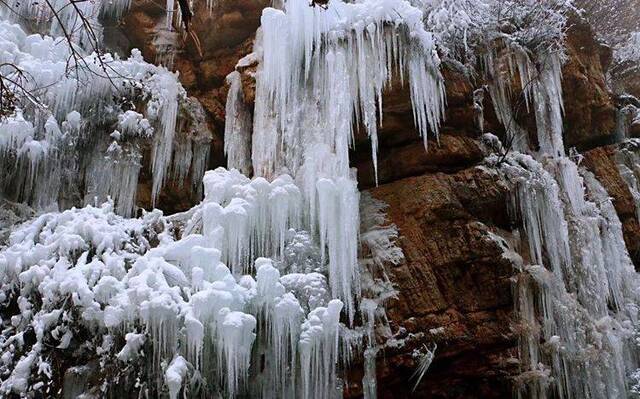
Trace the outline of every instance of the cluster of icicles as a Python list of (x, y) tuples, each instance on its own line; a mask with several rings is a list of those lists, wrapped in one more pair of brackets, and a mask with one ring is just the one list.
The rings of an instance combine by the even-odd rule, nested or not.
[[(561, 57), (553, 53), (537, 54), (537, 68), (526, 53), (507, 50), (506, 54), (491, 53), (485, 60), (490, 91), (497, 114), (514, 140), (514, 148), (524, 152), (530, 149), (525, 131), (516, 124), (507, 88), (514, 70), (503, 66), (516, 64), (527, 106), (532, 106), (535, 112), (539, 150), (531, 156), (516, 152), (508, 154), (501, 164), (497, 158), (488, 158), (514, 186), (511, 210), (523, 225), (520, 240), (505, 250), (519, 272), (516, 287), (516, 309), (520, 317), (519, 325), (520, 337), (519, 351), (522, 373), (516, 380), (518, 397), (541, 398), (552, 396), (563, 398), (591, 397), (596, 398), (628, 397), (630, 390), (629, 375), (638, 368), (638, 347), (635, 341), (640, 301), (640, 281), (626, 248), (621, 224), (609, 195), (592, 173), (579, 166), (580, 156), (566, 156), (562, 139), (562, 120)], [(620, 168), (633, 191), (636, 176), (626, 165), (633, 165), (633, 160), (620, 160)], [(633, 151), (626, 151), (621, 157), (633, 158)]]
[(228, 78), (230, 84), (226, 112), (225, 148), (229, 167), (271, 180), (282, 173), (290, 174), (299, 188), (302, 201), (302, 226), (318, 237), (323, 259), (327, 259), (331, 292), (344, 303), (346, 316), (352, 321), (357, 310), (354, 299), (360, 296), (360, 278), (357, 266), (358, 221), (358, 194), (354, 171), (350, 170), (348, 152), (354, 141), (354, 127), (363, 126), (371, 140), (374, 165), (377, 169), (377, 128), (382, 115), (382, 91), (391, 85), (393, 78), (408, 79), (416, 124), (426, 146), (428, 132), (436, 135), (444, 112), (444, 87), (432, 35), (424, 29), (421, 11), (404, 1), (373, 0), (357, 3), (330, 2), (327, 9), (312, 7), (305, 0), (290, 0), (283, 3), (283, 9), (268, 8), (264, 10), (253, 53), (247, 57), (259, 61), (256, 77), (256, 95), (253, 116), (244, 100), (239, 72), (233, 72)]
[[(166, 218), (157, 210), (135, 220), (115, 215), (112, 204), (43, 215), (13, 232), (9, 246), (0, 252), (1, 300), (15, 302), (19, 310), (2, 322), (4, 327), (0, 371), (4, 376), (0, 385), (2, 394), (48, 393), (52, 371), (46, 346), (64, 350), (77, 343), (75, 333), (88, 330), (95, 337), (82, 347), (96, 353), (108, 362), (145, 365), (138, 369), (146, 383), (139, 389), (178, 397), (178, 393), (233, 396), (242, 393), (263, 397), (333, 398), (338, 396), (342, 386), (335, 370), (346, 365), (365, 341), (375, 347), (373, 326), (390, 291), (375, 282), (375, 269), (387, 262), (399, 262), (403, 255), (393, 242), (398, 231), (386, 226), (381, 204), (369, 197), (363, 202), (368, 217), (363, 222), (363, 241), (370, 251), (360, 264), (377, 293), (362, 299), (363, 327), (348, 328), (340, 322), (343, 302), (332, 298), (333, 287), (327, 281), (322, 252), (306, 232), (295, 228), (300, 224), (301, 195), (291, 178), (283, 175), (270, 183), (261, 178), (250, 180), (236, 171), (219, 168), (204, 175), (205, 201), (189, 211)], [(25, 331), (34, 330), (36, 343), (25, 344)], [(338, 223), (330, 213), (320, 224)], [(248, 385), (249, 374), (256, 380)]]
[[(102, 202), (108, 197), (114, 199), (118, 213), (129, 216), (135, 211), (135, 200), (145, 147), (151, 147), (152, 203), (156, 201), (166, 181), (173, 180), (182, 185), (189, 176), (194, 190), (198, 192), (206, 166), (212, 134), (207, 127), (204, 111), (197, 101), (187, 97), (175, 74), (166, 69), (145, 62), (137, 49), (126, 60), (105, 54), (100, 61), (95, 53), (85, 55), (75, 62), (64, 37), (27, 34), (17, 25), (11, 23), (15, 8), (29, 13), (51, 11), (46, 5), (28, 2), (10, 2), (0, 7), (0, 60), (3, 76), (20, 82), (20, 76), (9, 64), (15, 65), (23, 74), (22, 85), (38, 99), (31, 102), (26, 99), (23, 108), (0, 124), (0, 191), (10, 195), (10, 199), (27, 203), (37, 209), (53, 209)], [(77, 16), (77, 12), (57, 1), (52, 7), (64, 8), (60, 18)], [(101, 2), (85, 2), (82, 7), (100, 7)], [(52, 22), (51, 35), (59, 34), (60, 27)], [(96, 16), (97, 10), (85, 10), (87, 15)], [(36, 13), (35, 17), (47, 20), (47, 16)], [(119, 2), (105, 2), (115, 7)], [(80, 55), (86, 52), (77, 45)], [(15, 86), (15, 90), (19, 95), (23, 91)], [(70, 20), (65, 23), (73, 24), (78, 21)]]
[[(392, 82), (392, 72), (409, 79), (417, 124), (426, 142), (427, 130), (437, 133), (444, 106), (443, 84), (431, 37), (423, 28), (421, 12), (406, 2), (375, 0), (353, 4), (332, 2), (328, 10), (315, 9), (302, 0), (285, 1), (284, 10), (265, 9), (256, 51), (261, 60), (257, 78), (257, 94), (253, 125), (232, 75), (226, 142), (231, 168), (207, 172), (204, 177), (205, 201), (186, 213), (163, 219), (156, 211), (137, 219), (120, 219), (108, 205), (45, 215), (12, 234), (10, 247), (0, 253), (4, 300), (16, 300), (20, 311), (4, 323), (15, 333), (7, 339), (0, 369), (5, 375), (0, 391), (19, 393), (46, 389), (51, 366), (43, 356), (52, 340), (63, 350), (73, 343), (72, 314), (64, 308), (69, 297), (84, 329), (105, 334), (95, 350), (126, 363), (143, 357), (156, 383), (155, 392), (166, 390), (173, 399), (180, 393), (218, 393), (232, 397), (242, 392), (267, 397), (330, 398), (340, 396), (342, 385), (336, 374), (366, 343), (365, 393), (375, 397), (375, 356), (378, 349), (373, 328), (393, 287), (375, 271), (386, 262), (398, 263), (403, 255), (393, 243), (397, 231), (376, 224), (361, 237), (369, 248), (371, 259), (360, 262), (360, 197), (353, 171), (349, 170), (348, 150), (353, 141), (352, 121), (362, 124), (370, 135), (375, 157), (382, 90)], [(160, 96), (171, 100), (155, 105), (161, 129), (153, 153), (154, 183), (166, 179), (155, 172), (168, 166), (175, 127), (176, 91)], [(37, 326), (36, 345), (23, 345), (22, 335), (27, 326)], [(145, 119), (124, 115), (118, 123), (136, 128)], [(383, 207), (368, 199), (374, 216)], [(42, 304), (32, 299), (37, 291), (45, 299)], [(165, 81), (157, 87), (182, 89)], [(259, 383), (247, 384), (248, 375), (257, 377)], [(124, 335), (124, 346), (117, 348), (118, 336)], [(251, 180), (235, 169), (258, 176)], [(144, 358), (144, 346), (153, 348)], [(369, 216), (371, 224), (382, 219)]]

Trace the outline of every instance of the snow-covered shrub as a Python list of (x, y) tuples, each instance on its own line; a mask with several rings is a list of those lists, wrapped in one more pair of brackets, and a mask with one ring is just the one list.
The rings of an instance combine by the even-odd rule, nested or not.
[[(62, 207), (105, 200), (109, 195), (114, 199), (119, 213), (129, 215), (133, 212), (143, 149), (151, 146), (151, 167), (153, 175), (152, 200), (156, 200), (172, 169), (174, 177), (181, 182), (191, 169), (193, 184), (198, 187), (203, 173), (211, 134), (206, 124), (203, 109), (197, 101), (188, 98), (176, 75), (165, 69), (145, 62), (139, 50), (134, 50), (129, 58), (123, 59), (108, 54), (86, 53), (76, 49), (81, 58), (76, 60), (64, 38), (28, 34), (17, 25), (2, 21), (0, 25), (0, 66), (0, 74), (10, 79), (18, 74), (9, 64), (19, 68), (24, 79), (21, 90), (13, 90), (16, 95), (24, 93), (14, 114), (0, 121), (0, 163), (3, 174), (0, 178), (0, 189), (17, 200), (32, 204), (35, 208)], [(174, 141), (180, 139), (183, 144), (174, 148)]]
[(425, 22), (428, 29), (434, 33), (439, 49), (446, 57), (473, 63), (476, 57), (491, 50), (494, 45), (519, 48), (534, 53), (543, 50), (547, 51), (562, 50), (568, 12), (574, 10), (569, 0), (483, 0), (479, 1), (467, 0), (428, 0), (423, 2), (426, 17)]

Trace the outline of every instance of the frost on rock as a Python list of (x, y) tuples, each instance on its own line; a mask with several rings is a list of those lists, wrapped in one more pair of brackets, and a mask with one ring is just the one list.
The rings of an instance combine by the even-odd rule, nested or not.
[[(496, 114), (507, 130), (507, 151), (501, 157), (493, 155), (487, 159), (488, 164), (496, 167), (510, 185), (512, 193), (510, 211), (523, 230), (516, 235), (515, 249), (507, 248), (517, 273), (515, 291), (521, 374), (515, 379), (519, 397), (545, 398), (550, 396), (562, 398), (592, 397), (603, 398), (629, 396), (628, 375), (637, 368), (638, 350), (635, 341), (640, 300), (638, 289), (640, 281), (631, 261), (623, 238), (622, 227), (608, 194), (592, 173), (580, 168), (580, 155), (573, 153), (567, 157), (563, 141), (563, 103), (561, 66), (563, 59), (563, 41), (568, 3), (551, 10), (547, 19), (530, 19), (534, 23), (517, 25), (505, 35), (500, 34), (504, 29), (483, 29), (480, 36), (473, 34), (480, 21), (469, 9), (492, 16), (491, 2), (487, 1), (482, 7), (459, 1), (460, 13), (432, 14), (440, 19), (442, 31), (436, 34), (440, 45), (451, 45), (452, 56), (460, 58), (465, 52), (450, 38), (470, 34), (470, 38), (492, 35), (494, 41), (479, 40), (491, 44), (490, 49), (469, 45), (474, 58), (481, 53)], [(515, 122), (517, 110), (535, 114), (537, 149), (529, 142)], [(619, 155), (619, 167), (631, 189), (636, 178), (628, 165), (633, 164), (632, 155), (623, 151)], [(469, 17), (469, 23), (460, 30), (445, 23), (462, 15)], [(515, 104), (510, 92), (516, 75), (520, 81), (520, 97)], [(444, 1), (446, 11), (455, 9), (455, 2)], [(506, 12), (527, 13), (527, 5)], [(509, 25), (508, 14), (501, 23)], [(488, 18), (486, 24), (495, 23)]]
[[(62, 37), (26, 33), (17, 25), (0, 21), (0, 64), (13, 63), (29, 77), (24, 83), (25, 89), (37, 93), (38, 106), (26, 97), (15, 114), (0, 122), (0, 166), (4, 172), (0, 175), (0, 190), (11, 195), (13, 200), (27, 203), (38, 209), (62, 208), (105, 201), (107, 197), (114, 198), (118, 212), (129, 217), (135, 209), (135, 198), (144, 149), (151, 146), (152, 202), (156, 201), (163, 184), (168, 180), (172, 160), (180, 166), (178, 181), (191, 169), (192, 180), (198, 188), (208, 150), (191, 151), (198, 156), (173, 155), (175, 141), (188, 141), (190, 146), (204, 147), (212, 139), (207, 125), (195, 120), (204, 118), (203, 112), (193, 111), (200, 105), (187, 97), (175, 74), (144, 61), (139, 50), (133, 50), (130, 58), (124, 59), (108, 54), (85, 53), (79, 49), (82, 59), (69, 66), (70, 52)], [(189, 128), (197, 125), (198, 139), (189, 134)], [(4, 65), (3, 72), (10, 78), (16, 73)], [(108, 66), (109, 77), (101, 66), (102, 62)], [(185, 160), (193, 160), (193, 164), (184, 165)], [(47, 8), (35, 5), (30, 10)], [(68, 73), (69, 68), (77, 68), (73, 73)]]
[(640, 140), (635, 139), (631, 139), (621, 145), (620, 149), (616, 154), (618, 170), (621, 176), (625, 182), (634, 200), (638, 220), (640, 220)]
[[(507, 154), (500, 164), (494, 156), (488, 158), (513, 186), (512, 213), (523, 225), (521, 253), (529, 255), (517, 263), (516, 308), (519, 318), (521, 373), (516, 379), (520, 397), (543, 398), (551, 395), (562, 398), (579, 397), (625, 397), (629, 395), (628, 374), (638, 367), (635, 339), (640, 301), (638, 288), (640, 283), (624, 243), (622, 227), (609, 196), (593, 174), (580, 168), (580, 154), (566, 155), (562, 133), (561, 49), (553, 53), (537, 54), (536, 69), (531, 69), (531, 61), (516, 61), (527, 106), (534, 109), (539, 150), (531, 156), (516, 152)], [(621, 152), (619, 166), (624, 176), (626, 171), (625, 153)], [(633, 173), (626, 173), (626, 181), (633, 187)], [(584, 368), (584, 361), (589, 361), (590, 367)]]
[[(561, 146), (562, 113), (560, 68), (564, 57), (564, 41), (568, 15), (575, 10), (570, 2), (563, 0), (515, 1), (506, 7), (504, 1), (496, 0), (473, 1), (467, 0), (437, 0), (422, 3), (426, 17), (426, 24), (433, 33), (436, 45), (444, 60), (469, 77), (476, 76), (476, 66), (480, 65), (479, 72), (483, 75), (498, 119), (506, 130), (505, 146), (521, 152), (529, 151), (531, 144), (527, 133), (518, 121), (521, 115), (531, 112), (535, 115), (538, 126), (539, 144), (544, 152), (550, 154), (552, 149)], [(520, 84), (520, 93), (514, 92), (516, 78)], [(547, 111), (551, 108), (557, 108), (551, 113)]]

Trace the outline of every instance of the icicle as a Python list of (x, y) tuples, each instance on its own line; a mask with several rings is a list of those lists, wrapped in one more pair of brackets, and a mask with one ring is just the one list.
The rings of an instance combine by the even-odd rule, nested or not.
[(248, 371), (250, 362), (251, 349), (255, 336), (254, 330), (256, 326), (256, 319), (251, 315), (240, 312), (231, 311), (227, 308), (222, 308), (217, 317), (216, 332), (218, 339), (217, 343), (219, 350), (219, 364), (225, 367), (227, 378), (227, 390), (229, 397), (234, 397), (240, 385), (246, 381)]
[(549, 267), (560, 279), (569, 267), (571, 262), (568, 227), (563, 214), (559, 188), (554, 178), (537, 162), (529, 156), (521, 154), (516, 154), (513, 160), (523, 165), (526, 169), (514, 163), (503, 166), (506, 172), (516, 183), (516, 189), (511, 202), (516, 215), (520, 217), (523, 223), (529, 242), (530, 257), (534, 264), (544, 264), (543, 249), (548, 253)]
[(162, 75), (161, 80), (161, 84), (165, 91), (162, 107), (159, 111), (160, 117), (160, 134), (156, 135), (152, 151), (152, 163), (153, 181), (151, 198), (154, 207), (161, 189), (165, 181), (167, 170), (170, 164), (173, 146), (173, 141), (175, 133), (178, 107), (179, 84), (176, 77), (171, 75)]
[[(26, 103), (24, 111), (0, 123), (0, 130), (20, 128), (19, 133), (4, 134), (0, 147), (6, 150), (11, 144), (11, 156), (3, 157), (2, 168), (14, 170), (4, 163), (20, 163), (22, 172), (3, 174), (1, 185), (7, 192), (37, 208), (80, 206), (73, 198), (84, 198), (88, 204), (96, 195), (101, 202), (108, 194), (116, 199), (118, 211), (128, 215), (132, 212), (140, 160), (138, 146), (141, 141), (152, 140), (153, 199), (154, 203), (168, 175), (179, 110), (186, 110), (186, 119), (193, 117), (192, 107), (175, 75), (163, 68), (146, 63), (138, 50), (134, 50), (128, 59), (118, 59), (108, 54), (101, 55), (114, 76), (105, 77), (95, 54), (84, 55), (82, 49), (78, 49), (81, 59), (91, 70), (80, 69), (77, 74), (68, 72), (69, 48), (60, 44), (62, 39), (36, 35), (27, 35), (18, 26), (0, 21), (0, 46), (12, 49), (18, 67), (31, 77), (26, 83), (26, 91), (44, 87), (39, 96), (51, 113)], [(118, 143), (111, 148), (117, 153), (117, 146), (123, 148), (122, 157), (112, 157), (110, 166), (104, 160), (104, 149), (110, 146), (114, 140)], [(120, 100), (136, 103), (143, 98), (146, 106), (144, 110), (122, 110)], [(200, 142), (208, 141), (209, 130), (200, 128), (200, 124), (197, 129), (202, 131)], [(80, 7), (100, 6), (101, 2), (94, 2)], [(82, 187), (90, 188), (91, 192), (77, 192)], [(21, 120), (31, 126), (19, 127)], [(88, 153), (79, 149), (97, 149)], [(200, 150), (199, 155), (201, 160), (205, 152)], [(187, 164), (179, 174), (189, 169)], [(113, 174), (106, 173), (107, 169), (112, 169)]]
[[(530, 148), (527, 132), (518, 124), (517, 120), (512, 108), (511, 99), (509, 88), (510, 74), (504, 70), (504, 60), (500, 58), (493, 52), (489, 52), (484, 57), (485, 76), (488, 82), (488, 90), (491, 97), (495, 112), (498, 119), (505, 128), (507, 135), (506, 144), (510, 146), (514, 151), (525, 152)], [(522, 71), (522, 78), (529, 75), (530, 65), (526, 54), (521, 54), (518, 64)], [(527, 86), (523, 82), (523, 88)]]
[(548, 54), (544, 53), (538, 56), (539, 62), (539, 75), (532, 85), (532, 89), (534, 99), (538, 138), (541, 152), (547, 154), (554, 156), (563, 156), (565, 153), (562, 134), (563, 132), (563, 124), (562, 120), (564, 109), (561, 79), (562, 81), (561, 69), (562, 63), (560, 57), (557, 53)]
[(135, 203), (139, 174), (141, 167), (140, 161), (142, 157), (134, 148), (123, 148), (114, 141), (109, 147), (104, 155), (99, 153), (92, 157), (92, 161), (87, 170), (85, 204), (91, 204), (104, 202), (109, 197), (113, 199), (118, 213), (125, 216), (131, 216), (135, 209)]
[(182, 356), (177, 356), (172, 360), (165, 373), (165, 381), (169, 389), (169, 395), (170, 399), (177, 399), (180, 391), (182, 387), (184, 378), (186, 377), (187, 369), (187, 363)]
[(360, 296), (359, 273), (357, 260), (359, 216), (359, 194), (354, 183), (348, 179), (340, 179), (334, 182), (328, 179), (320, 179), (317, 183), (317, 190), (319, 206), (318, 214), (320, 237), (320, 247), (323, 258), (325, 253), (325, 246), (328, 250), (329, 277), (332, 294), (343, 301), (347, 315), (352, 324), (355, 311), (354, 298)]
[(619, 173), (628, 186), (635, 203), (637, 218), (640, 221), (640, 142), (636, 140), (630, 140), (624, 143), (616, 155), (616, 159)]
[(336, 383), (335, 366), (338, 354), (338, 330), (340, 313), (343, 305), (339, 300), (331, 300), (327, 308), (319, 307), (310, 312), (302, 327), (299, 344), (302, 379), (302, 398), (306, 399), (310, 398), (327, 399), (336, 397)]
[(362, 126), (371, 139), (374, 168), (377, 173), (377, 128), (380, 123), (382, 91), (391, 81), (394, 72), (408, 73), (417, 127), (426, 142), (428, 129), (436, 135), (444, 113), (444, 88), (432, 37), (423, 27), (421, 11), (404, 2), (390, 6), (383, 1), (373, 0), (363, 3), (331, 2), (327, 11), (310, 6), (303, 0), (289, 0), (284, 3), (284, 11), (266, 8), (262, 17), (261, 53), (264, 57), (257, 74), (256, 103), (252, 149), (252, 159), (256, 174), (268, 177), (285, 167), (295, 175), (305, 160), (302, 152), (309, 146), (317, 143), (328, 145), (336, 154), (339, 163), (348, 165), (348, 146), (353, 143), (352, 120)]
[[(508, 156), (503, 169), (519, 187), (515, 200), (517, 212), (523, 220), (532, 260), (540, 265), (525, 266), (518, 282), (518, 309), (523, 327), (520, 349), (525, 371), (518, 379), (524, 391), (535, 397), (546, 397), (549, 386), (560, 397), (582, 397), (590, 393), (597, 397), (626, 396), (625, 372), (634, 366), (635, 358), (632, 340), (634, 323), (638, 316), (638, 279), (624, 244), (621, 225), (609, 196), (592, 174), (586, 171), (580, 172), (574, 161), (564, 157), (547, 160), (546, 170), (531, 158), (523, 155)], [(583, 369), (583, 357), (588, 351), (593, 359), (593, 368)], [(538, 325), (538, 311), (542, 320)]]
[[(212, 215), (212, 221), (225, 229), (227, 242), (223, 247), (223, 260), (229, 263), (234, 271), (240, 273), (240, 267), (248, 267), (254, 259), (269, 254), (278, 258), (283, 254), (286, 234), (290, 228), (295, 227), (299, 224), (301, 204), (300, 192), (290, 177), (285, 175), (279, 177), (270, 183), (262, 178), (250, 180), (236, 170), (229, 171), (219, 168), (205, 174), (204, 180), (205, 190), (205, 201), (215, 202), (223, 206), (216, 211), (216, 215)], [(207, 224), (206, 231), (214, 231), (214, 225)]]
[(225, 120), (224, 150), (228, 160), (228, 169), (234, 168), (237, 169), (242, 173), (249, 176), (251, 172), (251, 130), (252, 123), (251, 114), (244, 101), (244, 95), (242, 89), (241, 77), (239, 72), (235, 71), (227, 76), (227, 81), (230, 85), (226, 103)]

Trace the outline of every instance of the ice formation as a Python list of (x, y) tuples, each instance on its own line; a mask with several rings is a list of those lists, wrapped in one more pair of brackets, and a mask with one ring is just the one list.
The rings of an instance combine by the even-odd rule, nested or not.
[(250, 175), (251, 171), (251, 139), (252, 117), (251, 112), (247, 104), (245, 104), (242, 88), (241, 76), (239, 72), (235, 71), (227, 76), (227, 80), (229, 84), (229, 90), (226, 104), (225, 117), (225, 126), (224, 149), (227, 156), (227, 166), (238, 170), (246, 175)]
[[(193, 185), (198, 188), (205, 164), (211, 133), (197, 118), (199, 104), (187, 97), (175, 75), (163, 68), (146, 63), (136, 49), (127, 60), (105, 54), (99, 55), (78, 50), (83, 58), (69, 66), (70, 52), (63, 38), (27, 34), (17, 25), (2, 20), (0, 24), (1, 44), (0, 63), (13, 63), (29, 77), (24, 83), (25, 88), (38, 94), (36, 104), (26, 101), (16, 114), (0, 122), (2, 137), (0, 144), (2, 174), (0, 184), (2, 191), (15, 193), (15, 200), (26, 202), (38, 209), (65, 208), (69, 206), (102, 202), (108, 197), (114, 198), (119, 213), (130, 216), (135, 209), (135, 200), (144, 147), (151, 146), (152, 202), (156, 201), (164, 183), (168, 180), (172, 161), (175, 169), (181, 168), (180, 179), (191, 169)], [(188, 151), (198, 156), (186, 157), (175, 151), (173, 142), (179, 140), (188, 141)], [(198, 131), (196, 139), (189, 136), (189, 128), (195, 126)], [(11, 77), (13, 72), (5, 66), (2, 72)], [(184, 165), (185, 160), (193, 160), (193, 164)], [(84, 192), (79, 192), (79, 187), (85, 187)], [(7, 189), (17, 186), (20, 190)], [(101, 64), (108, 65), (104, 71)], [(115, 6), (116, 2), (106, 2)], [(35, 6), (30, 10), (42, 8)]]
[[(485, 140), (499, 155), (490, 157), (487, 162), (497, 168), (512, 188), (511, 213), (522, 228), (507, 256), (513, 260), (517, 275), (515, 289), (515, 308), (518, 318), (520, 374), (516, 379), (518, 397), (546, 398), (611, 397), (628, 397), (629, 392), (628, 375), (638, 367), (636, 336), (639, 304), (638, 289), (640, 283), (624, 243), (622, 227), (609, 196), (593, 174), (581, 168), (579, 155), (567, 156), (563, 141), (563, 111), (562, 74), (564, 27), (567, 17), (560, 4), (544, 18), (533, 18), (534, 25), (514, 25), (515, 30), (507, 34), (493, 26), (495, 19), (479, 17), (493, 15), (492, 7), (499, 2), (443, 2), (428, 15), (434, 23), (438, 44), (448, 50), (447, 55), (467, 64), (479, 57), (496, 114), (506, 130), (505, 146), (489, 137)], [(633, 193), (635, 174), (629, 166), (634, 164), (632, 151), (621, 151), (618, 167)], [(519, 114), (532, 113), (536, 122), (535, 137), (531, 137), (517, 122)], [(523, 5), (506, 12), (524, 15), (534, 12)], [(515, 15), (505, 15), (503, 22), (507, 26)], [(519, 92), (514, 92), (515, 77), (519, 79)], [(454, 40), (465, 37), (464, 46)]]
[[(523, 373), (518, 379), (523, 397), (545, 397), (552, 392), (559, 397), (627, 397), (626, 377), (628, 372), (636, 367), (634, 334), (638, 310), (638, 279), (624, 243), (622, 227), (608, 195), (592, 174), (585, 171), (579, 172), (578, 167), (566, 158), (550, 161), (549, 172), (529, 156), (519, 155), (510, 159), (505, 167), (517, 187), (516, 206), (520, 207), (516, 212), (523, 219), (530, 255), (530, 265), (523, 265), (517, 285), (517, 309), (521, 318), (522, 332), (520, 351)], [(583, 368), (585, 359), (589, 359), (591, 367)], [(543, 249), (544, 257), (539, 257)]]
[(252, 127), (250, 115), (243, 100), (240, 74), (236, 71), (229, 76), (230, 90), (228, 94), (225, 148), (230, 166), (245, 170), (252, 168), (255, 175), (270, 180), (283, 173), (291, 175), (300, 192), (300, 226), (319, 239), (321, 262), (327, 261), (331, 293), (342, 300), (346, 314), (352, 322), (361, 290), (357, 261), (359, 214), (358, 209), (359, 195), (354, 175), (349, 166), (349, 149), (357, 132), (364, 130), (371, 140), (374, 168), (377, 174), (377, 129), (382, 120), (382, 92), (397, 78), (402, 85), (406, 78), (410, 89), (416, 126), (426, 145), (428, 134), (437, 135), (444, 112), (445, 98), (443, 81), (439, 68), (440, 63), (431, 34), (425, 30), (421, 11), (405, 1), (371, 0), (355, 3), (331, 1), (326, 9), (311, 6), (305, 0), (289, 0), (282, 3), (282, 9), (267, 8), (263, 11), (260, 31), (256, 38), (254, 56), (259, 62), (256, 74), (256, 96)]
[[(561, 67), (564, 54), (564, 41), (568, 13), (574, 10), (571, 2), (560, 0), (522, 1), (514, 2), (511, 7), (505, 7), (504, 2), (497, 0), (472, 1), (466, 0), (437, 0), (422, 3), (425, 13), (427, 26), (432, 30), (437, 48), (446, 61), (465, 74), (472, 76), (479, 72), (483, 75), (498, 119), (506, 130), (505, 146), (524, 153), (532, 146), (527, 133), (519, 123), (521, 116), (533, 110), (536, 119), (542, 151), (550, 154), (553, 147), (560, 147), (562, 120), (548, 118), (551, 114), (558, 115), (562, 112)], [(520, 93), (515, 93), (512, 86), (516, 77), (520, 84)], [(549, 107), (560, 108), (559, 112), (548, 112)], [(475, 71), (478, 64), (481, 70)]]
[(626, 184), (634, 200), (638, 219), (640, 221), (640, 142), (636, 139), (631, 139), (622, 144), (620, 149), (617, 154), (617, 164), (619, 172)]
[[(19, 26), (0, 21), (0, 62), (13, 61), (34, 77), (33, 87), (47, 86), (40, 99), (48, 108), (28, 105), (0, 123), (1, 187), (16, 186), (17, 199), (40, 208), (86, 206), (42, 215), (16, 229), (0, 253), (0, 298), (10, 316), (1, 320), (0, 394), (50, 394), (53, 349), (77, 348), (69, 357), (80, 360), (98, 355), (103, 373), (92, 394), (109, 394), (112, 381), (136, 381), (136, 389), (157, 395), (334, 398), (341, 394), (340, 370), (358, 359), (364, 363), (363, 395), (376, 397), (376, 362), (382, 339), (391, 337), (383, 306), (396, 292), (383, 266), (402, 262), (402, 252), (395, 244), (399, 231), (384, 218), (384, 204), (358, 192), (354, 171), (349, 168), (349, 148), (360, 131), (369, 135), (376, 175), (377, 130), (382, 121), (382, 92), (393, 83), (408, 83), (416, 126), (426, 145), (429, 133), (436, 137), (444, 114), (445, 96), (438, 53), (464, 68), (478, 60), (497, 115), (517, 151), (487, 160), (513, 188), (511, 212), (523, 228), (518, 248), (523, 256), (512, 255), (516, 269), (516, 310), (519, 317), (521, 375), (516, 379), (519, 395), (534, 397), (626, 397), (628, 372), (637, 367), (636, 330), (639, 282), (624, 244), (621, 225), (609, 196), (594, 176), (565, 154), (562, 133), (561, 45), (566, 21), (563, 1), (526, 2), (508, 10), (502, 22), (492, 18), (500, 1), (449, 1), (411, 2), (396, 0), (331, 1), (326, 10), (301, 0), (285, 0), (279, 9), (265, 8), (252, 59), (258, 61), (254, 115), (245, 101), (240, 71), (228, 75), (225, 140), (228, 167), (205, 172), (211, 136), (201, 106), (187, 96), (172, 72), (146, 63), (137, 50), (126, 60), (106, 55), (109, 67), (118, 72), (115, 90), (109, 79), (95, 79), (90, 86), (81, 84), (93, 71), (65, 74), (67, 51), (58, 37), (64, 24), (47, 26), (52, 37), (26, 34)], [(186, 212), (165, 217), (157, 210), (132, 219), (144, 145), (150, 147), (153, 203), (168, 179), (203, 190), (204, 201)], [(173, 0), (167, 0), (167, 17), (156, 38), (162, 64), (169, 65), (180, 13)], [(630, 141), (618, 164), (631, 192), (638, 197), (637, 155)], [(113, 2), (87, 2), (81, 7), (97, 7), (103, 15), (121, 16), (130, 3), (120, 0)], [(522, 108), (536, 116), (537, 149), (517, 120)], [(434, 348), (419, 357), (418, 384), (434, 357)], [(517, 12), (537, 16), (543, 27), (514, 27), (522, 18)], [(482, 128), (484, 87), (474, 93), (478, 124)], [(47, 9), (26, 1), (20, 8), (45, 20)], [(514, 76), (520, 78), (521, 105), (511, 91)], [(81, 38), (88, 65), (100, 64)], [(85, 370), (67, 381), (76, 388), (89, 372)], [(497, 150), (505, 151), (495, 136), (485, 136)], [(69, 189), (84, 186), (82, 194)]]
[(357, 3), (330, 2), (327, 10), (309, 6), (305, 0), (289, 0), (284, 2), (282, 10), (268, 8), (263, 11), (260, 43), (258, 49), (262, 59), (257, 75), (256, 101), (252, 147), (252, 158), (255, 174), (266, 177), (279, 173), (285, 168), (297, 176), (300, 168), (323, 169), (318, 165), (309, 164), (317, 159), (316, 146), (327, 145), (336, 158), (332, 166), (338, 176), (348, 177), (348, 147), (353, 143), (354, 125), (362, 126), (371, 139), (374, 164), (377, 151), (377, 127), (380, 122), (382, 90), (391, 84), (394, 75), (408, 78), (416, 123), (426, 143), (428, 130), (437, 135), (444, 111), (444, 87), (431, 34), (424, 29), (421, 12), (404, 1), (373, 0)]
[[(2, 322), (6, 332), (0, 369), (4, 376), (0, 388), (4, 394), (22, 394), (46, 388), (52, 381), (32, 369), (45, 366), (49, 351), (42, 346), (64, 348), (91, 330), (92, 336), (83, 350), (97, 349), (107, 360), (125, 365), (142, 361), (150, 375), (143, 378), (145, 389), (175, 397), (184, 389), (233, 396), (247, 391), (271, 397), (336, 397), (340, 383), (337, 377), (342, 337), (349, 330), (340, 322), (343, 302), (332, 298), (324, 275), (316, 271), (288, 273), (294, 259), (285, 260), (293, 244), (306, 253), (316, 253), (316, 269), (323, 270), (315, 242), (291, 238), (289, 219), (297, 213), (278, 206), (287, 199), (277, 192), (291, 189), (291, 198), (299, 200), (299, 191), (283, 176), (269, 184), (263, 179), (250, 180), (236, 171), (216, 170), (205, 175), (205, 201), (188, 213), (165, 219), (158, 210), (132, 220), (115, 215), (113, 203), (45, 214), (12, 232), (8, 247), (0, 251), (0, 273), (3, 301), (16, 304), (16, 312)], [(367, 269), (402, 260), (402, 254), (393, 242), (398, 233), (391, 226), (384, 226), (383, 206), (375, 205), (365, 244), (372, 253)], [(371, 299), (361, 301), (361, 310), (367, 314), (369, 345), (374, 348), (373, 323), (379, 312), (378, 307), (391, 295), (370, 277), (365, 292), (372, 292)], [(235, 276), (222, 261), (231, 252), (250, 256), (238, 257)], [(245, 218), (247, 231), (236, 230), (238, 214)], [(258, 377), (259, 384), (247, 384), (249, 375)], [(263, 258), (259, 254), (269, 254), (282, 261)], [(243, 270), (255, 270), (254, 276), (241, 274)], [(281, 197), (269, 202), (269, 192)], [(33, 330), (35, 342), (26, 337)], [(206, 385), (194, 384), (199, 377)], [(245, 243), (240, 237), (254, 237)], [(188, 234), (186, 226), (194, 226)]]
[[(540, 53), (534, 70), (526, 57), (521, 62), (516, 58), (526, 104), (533, 109), (537, 124), (538, 152), (532, 156), (519, 153), (508, 154), (499, 168), (514, 187), (512, 210), (524, 227), (522, 249), (528, 256), (515, 263), (520, 273), (516, 285), (516, 309), (520, 318), (520, 358), (522, 373), (516, 380), (520, 397), (627, 397), (629, 392), (627, 374), (637, 367), (637, 349), (634, 340), (640, 300), (638, 289), (640, 283), (624, 243), (621, 225), (610, 198), (593, 174), (579, 168), (579, 157), (567, 157), (562, 138), (561, 54)], [(494, 88), (492, 95), (503, 95)], [(531, 150), (515, 146), (523, 151)]]

